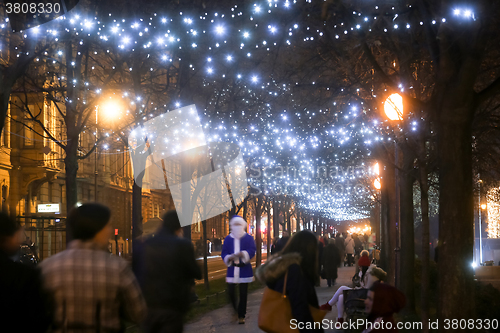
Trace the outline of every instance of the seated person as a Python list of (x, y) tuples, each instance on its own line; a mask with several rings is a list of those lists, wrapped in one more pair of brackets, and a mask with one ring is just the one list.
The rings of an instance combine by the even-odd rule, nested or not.
[[(332, 310), (332, 306), (335, 305), (337, 306), (338, 315), (337, 318), (337, 322), (343, 323), (344, 307), (344, 300), (343, 291), (346, 290), (353, 289), (346, 286), (341, 286), (335, 293), (331, 300), (324, 304), (320, 308), (321, 310), (330, 311)], [(380, 268), (374, 265), (371, 265), (368, 270), (361, 282), (361, 288), (369, 289), (376, 281), (383, 281), (386, 277), (387, 273)]]
[(399, 312), (405, 305), (405, 297), (403, 293), (393, 286), (379, 282), (375, 282), (369, 290), (365, 303), (365, 310), (368, 314), (367, 325), (363, 333), (369, 333), (377, 331), (375, 323), (380, 323), (383, 321), (384, 323), (391, 322), (393, 328), (389, 330), (385, 324), (378, 329), (378, 331), (382, 331), (382, 327), (384, 332), (398, 332), (397, 327), (394, 321), (393, 314)]

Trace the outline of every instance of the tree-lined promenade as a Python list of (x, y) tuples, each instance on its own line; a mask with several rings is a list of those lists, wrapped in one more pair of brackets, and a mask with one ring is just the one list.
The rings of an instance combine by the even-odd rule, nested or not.
[[(473, 260), (474, 214), (489, 189), (498, 187), (498, 98), (500, 83), (497, 62), (498, 2), (484, 0), (473, 2), (415, 1), (367, 3), (350, 1), (251, 3), (224, 1), (209, 4), (202, 1), (176, 2), (100, 2), (85, 0), (65, 16), (34, 29), (13, 33), (5, 16), (0, 25), (0, 130), (8, 120), (36, 139), (50, 141), (61, 150), (64, 167), (67, 212), (78, 203), (78, 161), (94, 155), (96, 149), (124, 153), (131, 131), (153, 118), (181, 106), (196, 104), (207, 140), (238, 143), (247, 164), (250, 196), (231, 212), (255, 216), (257, 243), (262, 243), (262, 219), (267, 223), (264, 235), (268, 242), (282, 231), (292, 231), (292, 221), (306, 228), (315, 223), (330, 224), (369, 217), (381, 237), (382, 265), (389, 273), (389, 280), (406, 293), (408, 314), (418, 312), (423, 322), (430, 318), (433, 267), (429, 250), (433, 206), (439, 218), (439, 244), (437, 316), (441, 319), (467, 319), (479, 316), (477, 303), (455, 301), (475, 298)], [(132, 227), (134, 239), (142, 235), (142, 177), (134, 177)], [(340, 171), (352, 166), (352, 174), (337, 171), (324, 177), (295, 177), (274, 171), (292, 166), (306, 170), (335, 166)], [(420, 297), (415, 296), (415, 239), (422, 248)], [(397, 93), (401, 101), (392, 120), (383, 113), (390, 96)], [(146, 134), (133, 153), (150, 155)], [(332, 186), (341, 184), (345, 191), (310, 191), (311, 187), (324, 189), (325, 182)], [(415, 210), (419, 211), (421, 234), (415, 234)], [(46, 116), (47, 104), (52, 108), (55, 127)], [(112, 100), (111, 115), (105, 113), (108, 100)], [(490, 228), (499, 223), (490, 217)], [(378, 162), (379, 175), (372, 167)], [(481, 196), (476, 190), (481, 180)]]

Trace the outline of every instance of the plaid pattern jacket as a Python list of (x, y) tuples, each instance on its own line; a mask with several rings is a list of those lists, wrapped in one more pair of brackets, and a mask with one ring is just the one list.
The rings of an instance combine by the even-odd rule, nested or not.
[(146, 314), (146, 304), (139, 286), (127, 262), (121, 258), (113, 256), (93, 243), (76, 240), (69, 244), (68, 249), (45, 260), (40, 264), (43, 278), (43, 285), (53, 299), (53, 326), (54, 332), (118, 332), (123, 330), (123, 320), (137, 323), (143, 320)]

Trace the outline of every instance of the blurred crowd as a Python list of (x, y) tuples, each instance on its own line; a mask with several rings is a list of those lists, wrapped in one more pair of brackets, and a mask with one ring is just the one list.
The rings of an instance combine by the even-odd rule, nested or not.
[[(12, 332), (124, 332), (128, 325), (135, 323), (145, 332), (182, 332), (184, 318), (193, 300), (195, 279), (201, 279), (202, 275), (191, 240), (185, 239), (176, 211), (164, 213), (160, 230), (134, 246), (132, 265), (119, 256), (107, 252), (108, 242), (113, 232), (110, 222), (111, 211), (107, 207), (97, 203), (88, 203), (75, 208), (67, 216), (67, 232), (71, 239), (66, 249), (34, 265), (32, 260), (23, 263), (19, 258), (22, 228), (4, 213), (0, 213), (0, 316), (5, 327), (13, 327)], [(272, 244), (272, 256), (255, 271), (256, 277), (267, 286), (265, 297), (273, 292), (286, 294), (288, 310), (281, 308), (272, 310), (284, 313), (304, 323), (312, 323), (336, 306), (338, 313), (337, 322), (343, 322), (344, 315), (343, 298), (350, 289), (364, 292), (366, 311), (370, 322), (393, 321), (392, 314), (404, 307), (404, 297), (396, 288), (383, 284), (386, 273), (376, 266), (377, 250), (370, 235), (357, 235), (339, 234), (320, 238), (305, 229), (291, 236), (286, 233)], [(254, 271), (251, 262), (256, 253), (255, 241), (247, 231), (247, 223), (241, 216), (234, 216), (229, 220), (230, 232), (222, 242), (214, 241), (214, 246), (221, 251), (221, 258), (227, 267), (226, 282), (235, 322), (245, 325), (248, 285), (254, 280)], [(328, 303), (319, 306), (315, 288), (322, 277), (329, 287), (335, 285), (339, 267), (356, 265), (356, 273), (353, 279), (353, 285), (340, 287)], [(259, 315), (259, 325), (263, 330), (285, 317)], [(261, 302), (261, 313), (273, 307), (267, 296)], [(310, 330), (299, 328), (300, 333)], [(323, 331), (320, 327), (311, 331)], [(29, 246), (24, 251), (29, 255)]]

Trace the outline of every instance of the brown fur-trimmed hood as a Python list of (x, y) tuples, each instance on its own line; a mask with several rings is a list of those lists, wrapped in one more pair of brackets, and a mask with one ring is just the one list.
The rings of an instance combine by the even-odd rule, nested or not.
[(299, 253), (289, 253), (288, 254), (280, 255), (271, 257), (265, 264), (261, 266), (256, 270), (256, 275), (257, 279), (262, 282), (268, 284), (274, 282), (284, 275), (290, 265), (295, 264), (300, 264), (302, 259)]

